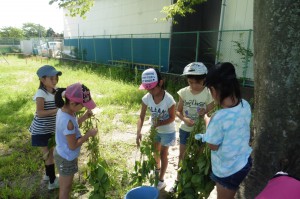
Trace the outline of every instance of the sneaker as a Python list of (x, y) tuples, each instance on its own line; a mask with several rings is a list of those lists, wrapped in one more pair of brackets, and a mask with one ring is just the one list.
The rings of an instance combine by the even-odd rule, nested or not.
[(157, 187), (155, 187), (159, 190), (160, 190), (166, 187), (166, 183), (161, 181), (159, 181)]
[(178, 185), (178, 181), (176, 179), (173, 185), (170, 189), (169, 192), (171, 193), (175, 193), (177, 190)]
[(53, 183), (50, 183), (49, 181), (48, 186), (48, 190), (51, 190), (59, 188), (59, 181), (57, 177)]
[(49, 176), (46, 175), (46, 173), (43, 177), (43, 181), (49, 181)]

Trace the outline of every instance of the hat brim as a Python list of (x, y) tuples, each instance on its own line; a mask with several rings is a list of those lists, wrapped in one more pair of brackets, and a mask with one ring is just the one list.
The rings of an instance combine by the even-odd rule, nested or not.
[(95, 102), (91, 99), (91, 100), (85, 103), (83, 103), (83, 106), (87, 108), (88, 109), (94, 109), (96, 106)]
[(155, 82), (144, 84), (146, 83), (142, 83), (139, 88), (141, 90), (150, 90), (156, 87), (156, 86), (158, 82), (159, 81), (155, 81)]

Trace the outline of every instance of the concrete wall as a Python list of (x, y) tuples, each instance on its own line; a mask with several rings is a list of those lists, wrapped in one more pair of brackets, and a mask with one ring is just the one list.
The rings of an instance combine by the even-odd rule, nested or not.
[[(239, 77), (243, 77), (244, 76), (243, 72), (245, 72), (247, 78), (253, 80), (253, 58), (251, 58), (247, 68), (245, 70), (245, 64), (242, 59), (242, 55), (236, 52), (237, 48), (234, 42), (240, 42), (241, 46), (247, 49), (249, 47), (253, 54), (253, 32), (245, 31), (236, 31), (234, 32), (223, 32), (221, 36), (220, 50), (221, 55), (219, 61), (230, 61), (236, 66), (236, 70)], [(222, 19), (222, 12), (221, 14), (221, 22), (223, 19), (223, 28), (220, 24), (220, 30), (253, 30), (253, 0), (223, 0), (223, 4), (222, 11), (224, 12), (224, 16)]]
[(72, 18), (68, 16), (64, 18), (64, 37), (90, 36), (104, 35), (127, 34), (160, 33), (158, 32), (169, 33), (171, 28), (171, 22), (161, 21), (160, 19), (165, 15), (160, 12), (162, 10), (163, 6), (170, 5), (171, 0), (121, 0), (95, 0), (95, 5), (87, 15), (85, 20), (79, 17)]

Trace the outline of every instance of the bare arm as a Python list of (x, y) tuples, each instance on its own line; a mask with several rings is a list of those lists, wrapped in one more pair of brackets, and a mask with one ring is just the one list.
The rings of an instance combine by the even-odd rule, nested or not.
[(56, 114), (58, 109), (44, 110), (44, 98), (40, 97), (37, 97), (36, 100), (36, 113), (38, 117), (44, 117), (51, 116)]
[[(76, 135), (74, 134), (68, 135), (66, 136), (69, 148), (72, 150), (74, 150), (79, 147), (86, 141), (88, 140), (88, 138), (96, 135), (98, 131), (98, 129), (94, 128), (96, 129), (91, 129), (86, 132), (86, 134), (78, 139), (76, 139)], [(72, 122), (70, 120), (68, 123), (68, 130), (73, 130), (74, 128), (74, 126)]]
[(78, 122), (79, 126), (86, 120), (92, 116), (93, 114), (94, 113), (90, 110), (87, 110), (79, 119), (78, 117)]
[(192, 119), (185, 117), (184, 118), (183, 109), (183, 101), (181, 97), (179, 97), (179, 101), (177, 106), (176, 115), (179, 119), (183, 121), (187, 126), (192, 126), (194, 125), (194, 121)]
[(213, 151), (214, 151), (218, 150), (219, 146), (220, 145), (215, 145), (207, 143), (209, 148)]
[(138, 148), (140, 145), (140, 144), (142, 137), (141, 132), (144, 121), (144, 120), (146, 113), (147, 109), (147, 105), (146, 105), (142, 102), (141, 110), (137, 124), (137, 136), (136, 141)]

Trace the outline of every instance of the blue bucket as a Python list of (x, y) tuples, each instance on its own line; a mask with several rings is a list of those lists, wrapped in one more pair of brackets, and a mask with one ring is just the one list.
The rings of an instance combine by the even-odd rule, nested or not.
[(127, 192), (127, 193), (124, 198), (125, 199), (158, 199), (159, 193), (158, 189), (154, 187), (150, 186), (142, 186), (134, 188)]

